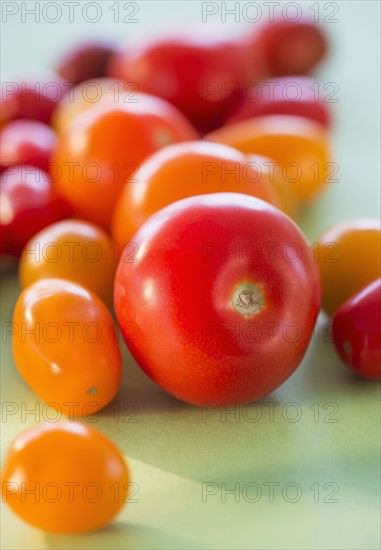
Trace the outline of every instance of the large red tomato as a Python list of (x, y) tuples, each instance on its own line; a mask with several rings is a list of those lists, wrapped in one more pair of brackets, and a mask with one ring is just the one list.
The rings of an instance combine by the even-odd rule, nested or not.
[(128, 347), (144, 371), (163, 388), (178, 398), (194, 404), (234, 404), (260, 399), (276, 388), (290, 376), (304, 356), (320, 308), (320, 287), (319, 272), (306, 238), (292, 220), (268, 203), (256, 198), (234, 193), (218, 193), (187, 198), (167, 206), (152, 216), (137, 232), (132, 243), (125, 248), (117, 270), (114, 292), (116, 314)]

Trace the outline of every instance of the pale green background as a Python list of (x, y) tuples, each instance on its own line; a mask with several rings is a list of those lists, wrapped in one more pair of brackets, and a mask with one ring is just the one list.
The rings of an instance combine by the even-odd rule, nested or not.
[[(115, 523), (103, 531), (84, 536), (52, 536), (33, 529), (18, 520), (6, 507), (2, 507), (2, 548), (190, 548), (321, 549), (374, 549), (380, 547), (380, 397), (378, 384), (355, 379), (339, 361), (322, 328), (326, 320), (322, 316), (319, 320), (320, 331), (298, 371), (277, 391), (261, 402), (262, 418), (256, 423), (249, 423), (241, 413), (238, 418), (218, 412), (203, 423), (202, 411), (174, 400), (152, 384), (126, 355), (125, 381), (118, 397), (104, 412), (96, 426), (115, 440), (130, 462), (134, 481), (139, 485), (138, 502), (127, 505)], [(339, 168), (339, 181), (304, 214), (301, 225), (311, 240), (332, 223), (354, 217), (379, 216), (380, 84), (380, 2), (337, 2), (339, 22), (324, 26), (332, 41), (332, 55), (317, 73), (322, 82), (336, 82), (339, 87), (335, 109), (334, 149)], [(101, 2), (103, 16), (97, 25), (85, 24), (80, 16), (70, 25), (66, 16), (57, 24), (20, 22), (20, 15), (10, 17), (7, 25), (2, 24), (2, 79), (51, 64), (62, 47), (82, 35), (123, 37), (132, 41), (168, 27), (181, 28), (191, 21), (201, 25), (201, 2), (140, 2), (139, 23), (113, 24), (108, 2)], [(24, 403), (26, 408), (34, 408), (37, 400), (15, 370), (8, 343), (2, 346), (1, 373), (3, 402)], [(224, 503), (220, 493), (202, 502), (202, 481), (224, 483), (228, 489), (254, 481), (261, 485), (264, 494), (257, 503), (246, 502), (242, 497), (227, 496)], [(15, 435), (35, 422), (31, 414), (24, 418), (19, 413), (2, 419), (2, 456)], [(10, 320), (18, 289), (15, 274), (3, 274), (2, 297), (2, 323)], [(280, 489), (288, 482), (296, 482), (302, 488), (302, 497), (298, 503), (285, 502)], [(282, 415), (283, 407), (291, 402), (298, 403), (302, 416), (297, 423), (288, 422)], [(324, 502), (326, 482), (338, 484), (337, 503)], [(230, 24), (220, 25), (220, 33), (243, 32), (244, 24), (230, 20)], [(123, 405), (134, 402), (139, 411), (123, 423)], [(279, 482), (273, 503), (269, 503), (265, 482)], [(310, 486), (319, 482), (321, 491), (319, 502), (315, 503)], [(329, 422), (327, 403), (335, 403), (335, 422)], [(269, 421), (269, 406), (264, 403), (277, 403), (273, 422)], [(314, 422), (313, 404), (320, 412), (319, 420)], [(118, 421), (114, 418), (117, 404), (122, 410)], [(320, 2), (322, 18), (329, 12), (322, 9), (329, 3)], [(312, 3), (299, 3), (305, 11)]]

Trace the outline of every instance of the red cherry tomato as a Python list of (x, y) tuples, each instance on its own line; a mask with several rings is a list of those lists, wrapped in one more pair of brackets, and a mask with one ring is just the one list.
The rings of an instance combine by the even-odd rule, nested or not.
[(3, 84), (1, 98), (1, 113), (0, 117), (1, 123), (5, 123), (15, 119), (30, 119), (39, 120), (40, 122), (49, 123), (53, 112), (57, 104), (69, 90), (69, 85), (57, 75), (54, 74), (50, 75), (43, 75), (34, 81), (10, 81)]
[(2, 498), (19, 517), (33, 526), (48, 532), (59, 533), (79, 533), (101, 528), (111, 521), (127, 501), (130, 475), (127, 465), (119, 449), (104, 435), (90, 426), (77, 422), (61, 421), (57, 423), (46, 422), (28, 429), (18, 436), (13, 442), (7, 454), (1, 478)]
[(20, 373), (26, 382), (41, 399), (60, 412), (69, 416), (84, 416), (96, 413), (111, 401), (117, 393), (121, 384), (122, 360), (111, 314), (105, 305), (94, 293), (78, 284), (66, 279), (41, 279), (23, 290), (17, 301), (13, 316), (13, 329), (12, 346), (15, 363)]
[(57, 72), (63, 79), (72, 83), (77, 84), (86, 80), (102, 77), (105, 75), (108, 62), (113, 50), (112, 45), (106, 42), (98, 41), (87, 41), (82, 43), (71, 46), (69, 50), (64, 53), (57, 65)]
[(312, 70), (315, 66), (326, 54), (328, 47), (327, 41), (320, 27), (307, 17), (303, 17), (297, 21), (289, 21), (282, 18), (277, 18), (264, 24), (257, 34), (252, 37), (250, 48), (260, 51), (262, 55), (270, 76), (300, 75), (305, 74)]
[(264, 115), (295, 115), (304, 117), (320, 123), (327, 127), (331, 126), (331, 115), (328, 107), (328, 103), (324, 102), (322, 95), (316, 85), (316, 81), (307, 77), (291, 76), (268, 80), (261, 83), (253, 83), (245, 88), (243, 100), (231, 113), (227, 119), (226, 124), (234, 123), (251, 118)]
[(25, 164), (35, 166), (47, 171), (51, 155), (56, 142), (56, 136), (53, 130), (47, 125), (38, 121), (28, 120), (15, 120), (6, 125), (0, 134), (0, 162), (2, 171), (8, 167), (15, 164)]
[(343, 361), (358, 374), (366, 378), (381, 378), (381, 278), (368, 285), (345, 302), (336, 312), (333, 318), (332, 326), (333, 336), (336, 348)]
[(119, 324), (128, 347), (139, 364), (152, 379), (174, 396), (192, 404), (234, 404), (260, 399), (276, 388), (291, 375), (305, 354), (320, 307), (320, 289), (319, 272), (308, 243), (301, 231), (288, 217), (271, 205), (259, 199), (235, 193), (219, 193), (183, 199), (157, 212), (136, 232), (133, 245), (125, 248), (117, 270), (114, 291), (114, 303)]
[(1, 175), (0, 188), (1, 254), (20, 255), (23, 248), (33, 235), (48, 225), (68, 217), (70, 210), (66, 202), (57, 195), (53, 188), (52, 183), (47, 173), (35, 167), (20, 165), (5, 170)]
[(109, 72), (110, 76), (133, 82), (140, 91), (152, 94), (167, 100), (184, 113), (197, 129), (204, 133), (221, 126), (229, 110), (239, 97), (246, 82), (255, 76), (246, 56), (245, 49), (240, 42), (222, 38), (201, 37), (199, 35), (191, 37), (177, 37), (158, 40), (119, 52), (111, 61)]
[(64, 197), (72, 207), (77, 217), (91, 221), (108, 230), (115, 203), (127, 177), (131, 176), (145, 158), (154, 152), (172, 143), (197, 139), (197, 133), (181, 113), (170, 104), (158, 98), (144, 94), (137, 94), (126, 102), (115, 103), (113, 96), (105, 96), (96, 105), (89, 107), (71, 121), (66, 130), (59, 135), (57, 147), (52, 160), (57, 175), (54, 179), (56, 188), (60, 195)]

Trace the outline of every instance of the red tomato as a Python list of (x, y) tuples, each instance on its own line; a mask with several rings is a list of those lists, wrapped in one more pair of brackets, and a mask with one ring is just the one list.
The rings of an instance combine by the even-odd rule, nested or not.
[(38, 121), (28, 120), (15, 120), (6, 125), (0, 134), (0, 161), (2, 170), (14, 164), (25, 164), (35, 166), (47, 171), (51, 155), (56, 142), (56, 136), (53, 130), (47, 125)]
[(158, 98), (144, 94), (137, 94), (126, 102), (115, 103), (113, 96), (105, 96), (95, 105), (87, 108), (74, 118), (64, 132), (59, 135), (58, 144), (52, 160), (57, 177), (54, 177), (56, 188), (72, 207), (77, 217), (86, 219), (108, 230), (116, 201), (125, 181), (138, 167), (147, 156), (169, 144), (196, 139), (198, 134), (181, 113), (170, 104)]
[(311, 78), (296, 76), (288, 76), (286, 77), (268, 80), (261, 83), (252, 83), (245, 88), (242, 101), (229, 116), (226, 122), (228, 124), (237, 122), (258, 116), (267, 115), (295, 115), (304, 117), (320, 123), (327, 127), (331, 126), (331, 115), (327, 104), (324, 100), (320, 90), (317, 86), (317, 82)]
[(336, 348), (342, 360), (358, 374), (366, 378), (381, 378), (381, 279), (377, 279), (350, 298), (337, 310), (333, 318), (332, 326), (333, 336)]
[(274, 207), (259, 199), (235, 193), (218, 193), (187, 198), (169, 205), (152, 216), (136, 233), (133, 244), (125, 248), (117, 270), (114, 291), (114, 304), (122, 333), (131, 352), (144, 371), (163, 388), (178, 398), (193, 404), (235, 404), (259, 399), (271, 392), (289, 377), (299, 364), (306, 351), (320, 307), (320, 287), (319, 272), (306, 238), (293, 221)]
[(77, 422), (61, 421), (57, 423), (46, 422), (28, 429), (18, 436), (13, 442), (7, 454), (1, 478), (2, 498), (19, 517), (33, 526), (48, 532), (59, 533), (79, 533), (101, 528), (111, 521), (127, 501), (130, 475), (127, 465), (119, 449), (104, 435), (90, 426)]
[(53, 188), (52, 183), (47, 173), (35, 167), (23, 166), (13, 166), (1, 174), (0, 185), (0, 201), (1, 243), (0, 254), (20, 255), (23, 248), (33, 235), (48, 225), (68, 217), (70, 210), (66, 202), (57, 195)]
[(77, 84), (86, 80), (102, 77), (105, 75), (108, 62), (113, 50), (112, 45), (106, 42), (98, 41), (87, 41), (71, 46), (69, 50), (64, 53), (58, 63), (57, 72), (63, 79), (72, 83)]
[(43, 75), (37, 80), (33, 81), (19, 81), (3, 83), (1, 99), (1, 124), (16, 119), (30, 119), (39, 120), (40, 122), (49, 123), (53, 112), (57, 104), (69, 90), (69, 85), (57, 75)]
[(327, 40), (320, 27), (314, 23), (312, 19), (303, 17), (297, 21), (288, 21), (283, 18), (278, 18), (265, 24), (260, 28), (259, 32), (252, 37), (251, 42), (248, 47), (255, 51), (260, 50), (270, 76), (302, 75), (307, 73), (312, 70), (315, 66), (326, 54), (328, 47)]
[(238, 101), (244, 84), (251, 78), (255, 78), (256, 68), (249, 65), (244, 48), (240, 42), (221, 38), (202, 37), (198, 36), (175, 37), (158, 40), (119, 52), (112, 60), (109, 71), (110, 76), (130, 81), (135, 84), (140, 91), (152, 94), (167, 100), (183, 112), (200, 131), (205, 133), (219, 127), (223, 122), (231, 106)]

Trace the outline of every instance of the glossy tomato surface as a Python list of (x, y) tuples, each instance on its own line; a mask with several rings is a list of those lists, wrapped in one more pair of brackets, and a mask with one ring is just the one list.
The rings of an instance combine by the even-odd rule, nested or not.
[(337, 351), (344, 362), (358, 374), (366, 378), (381, 378), (381, 279), (377, 279), (350, 298), (340, 307), (333, 317), (332, 326), (333, 337)]
[(28, 429), (16, 437), (10, 447), (3, 466), (2, 477), (2, 498), (19, 517), (33, 526), (48, 532), (57, 533), (79, 533), (101, 528), (110, 522), (127, 501), (130, 476), (127, 465), (119, 449), (104, 435), (92, 427), (78, 422), (61, 421), (57, 423), (45, 422)]
[(117, 270), (114, 295), (116, 314), (124, 337), (131, 352), (144, 371), (163, 388), (176, 397), (192, 404), (232, 404), (258, 400), (274, 390), (292, 374), (305, 354), (320, 307), (320, 290), (319, 273), (307, 240), (296, 225), (278, 209), (259, 199), (235, 193), (219, 193), (188, 198), (177, 202), (157, 212), (136, 232), (134, 248), (126, 246)]
[(255, 66), (249, 64), (245, 49), (240, 42), (217, 36), (203, 36), (199, 29), (194, 35), (159, 39), (133, 47), (127, 47), (125, 51), (120, 51), (111, 62), (108, 75), (134, 83), (140, 91), (155, 95), (168, 101), (177, 107), (203, 133), (213, 130), (222, 124), (230, 108), (238, 99), (247, 80), (256, 79), (257, 71)]
[(313, 78), (298, 76), (289, 76), (270, 79), (260, 83), (252, 82), (245, 87), (242, 100), (230, 114), (227, 119), (226, 125), (259, 116), (276, 114), (301, 116), (322, 124), (329, 128), (331, 124), (331, 115), (327, 96), (328, 94), (318, 82)]
[(322, 283), (322, 309), (331, 316), (346, 300), (359, 291), (365, 286), (381, 276), (381, 230), (380, 221), (376, 219), (356, 219), (342, 222), (335, 225), (322, 234), (315, 244), (315, 255), (320, 267)]
[(122, 366), (121, 356), (111, 314), (102, 301), (89, 290), (73, 282), (62, 279), (42, 279), (23, 290), (17, 301), (13, 315), (14, 331), (12, 342), (14, 360), (20, 373), (39, 398), (69, 417), (96, 413), (114, 398), (120, 386)]
[(113, 97), (105, 97), (97, 104), (86, 109), (59, 135), (57, 147), (53, 156), (56, 174), (54, 178), (57, 191), (66, 199), (73, 208), (76, 216), (93, 222), (108, 230), (112, 213), (118, 196), (127, 177), (131, 176), (146, 157), (156, 151), (172, 143), (196, 139), (197, 134), (190, 124), (180, 112), (168, 103), (158, 98), (142, 94), (137, 94), (126, 103), (115, 103)]
[(283, 178), (296, 200), (304, 204), (310, 201), (329, 184), (336, 181), (338, 169), (336, 164), (330, 161), (330, 143), (328, 131), (319, 123), (299, 116), (285, 115), (267, 115), (247, 120), (223, 127), (205, 136), (206, 140), (223, 143), (236, 148), (245, 153), (263, 155), (273, 160), (280, 168)]
[(327, 40), (321, 28), (311, 19), (306, 17), (302, 17), (297, 20), (293, 21), (283, 17), (278, 17), (273, 20), (269, 20), (260, 28), (259, 32), (252, 37), (251, 47), (255, 50), (259, 49), (264, 60), (269, 75), (276, 76), (295, 74), (301, 75), (310, 72), (321, 60), (325, 55), (328, 49)]
[(7, 254), (15, 256), (19, 256), (22, 250), (30, 238), (43, 228), (70, 215), (71, 210), (67, 203), (55, 192), (49, 175), (44, 171), (32, 166), (16, 165), (4, 171), (0, 177), (0, 188), (1, 254)]
[(137, 230), (153, 213), (173, 202), (191, 196), (219, 192), (236, 192), (258, 197), (279, 207), (280, 203), (265, 158), (251, 155), (245, 155), (234, 149), (221, 144), (196, 141), (170, 146), (154, 154), (145, 161), (136, 175), (126, 182), (124, 189), (118, 200), (113, 219), (112, 230), (115, 239), (121, 247), (130, 241)]
[(0, 134), (0, 167), (1, 171), (15, 164), (22, 164), (35, 166), (47, 171), (49, 167), (49, 163), (56, 141), (56, 136), (54, 131), (46, 124), (36, 121), (23, 119), (12, 121), (4, 127)]
[(69, 219), (51, 225), (36, 234), (26, 245), (19, 262), (19, 271), (21, 286), (25, 287), (40, 279), (51, 278), (59, 278), (68, 279), (85, 286), (90, 290), (96, 293), (107, 305), (112, 305), (112, 300), (114, 276), (117, 264), (117, 253), (113, 242), (105, 231), (95, 225), (81, 220)]

